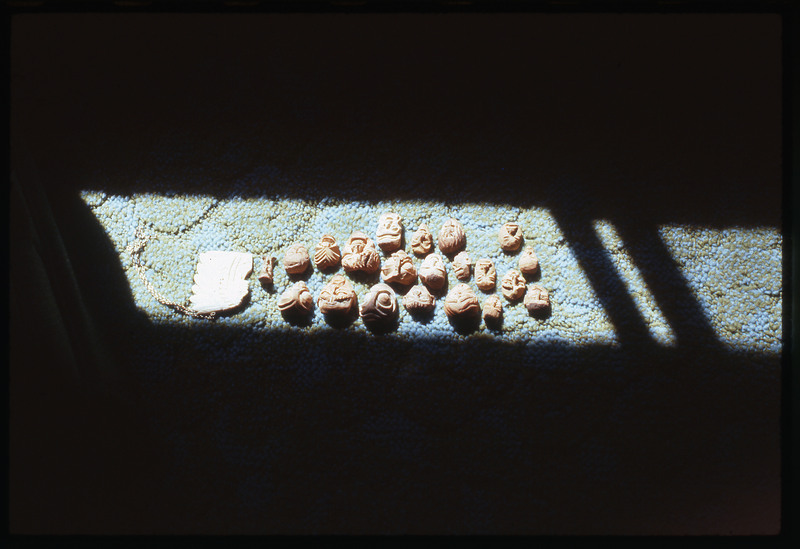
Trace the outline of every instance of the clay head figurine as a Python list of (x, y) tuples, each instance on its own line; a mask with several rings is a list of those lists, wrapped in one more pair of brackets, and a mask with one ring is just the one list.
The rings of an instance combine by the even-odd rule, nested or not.
[(410, 257), (402, 250), (398, 250), (385, 260), (381, 274), (383, 280), (388, 283), (396, 283), (406, 285), (416, 282), (417, 276), (417, 272)]
[(531, 314), (549, 309), (550, 305), (549, 294), (545, 288), (537, 284), (532, 284), (528, 289), (525, 295), (524, 304)]
[(463, 249), (466, 244), (466, 236), (460, 223), (456, 220), (451, 218), (443, 224), (438, 236), (438, 244), (439, 248), (444, 254), (451, 255), (456, 253)]
[(403, 298), (403, 306), (412, 314), (420, 314), (429, 313), (435, 308), (435, 301), (433, 296), (424, 285), (419, 284), (411, 288)]
[(283, 262), (286, 272), (290, 274), (299, 274), (305, 272), (310, 265), (309, 255), (307, 249), (301, 244), (295, 243), (288, 248), (284, 256)]
[(313, 298), (304, 281), (298, 281), (284, 291), (279, 298), (277, 304), (279, 310), (285, 315), (290, 315), (301, 316), (309, 314), (313, 309)]
[(522, 253), (520, 254), (518, 262), (519, 270), (525, 275), (533, 275), (539, 270), (539, 264), (538, 257), (531, 246), (526, 246)]
[(326, 234), (322, 237), (315, 250), (314, 257), (314, 262), (319, 270), (325, 270), (336, 266), (339, 262), (341, 258), (341, 255), (339, 247), (334, 237)]
[(428, 229), (426, 224), (421, 224), (417, 231), (413, 234), (410, 245), (413, 252), (419, 256), (423, 256), (431, 252), (433, 248), (433, 239), (432, 235)]
[(471, 262), (469, 256), (466, 251), (461, 251), (453, 258), (452, 267), (457, 279), (463, 281), (469, 280), (471, 272)]
[(383, 251), (389, 253), (398, 250), (401, 246), (403, 229), (401, 217), (395, 213), (391, 212), (382, 214), (379, 219), (376, 234), (378, 245)]
[(503, 250), (508, 251), (515, 251), (519, 249), (523, 240), (523, 234), (519, 225), (515, 223), (505, 223), (501, 228), (498, 235), (498, 239)]
[(371, 324), (375, 325), (389, 322), (397, 317), (398, 311), (396, 295), (393, 289), (385, 283), (378, 283), (370, 288), (360, 307), (360, 315), (365, 324)]
[(475, 281), (478, 288), (484, 291), (490, 291), (494, 289), (496, 285), (496, 270), (492, 261), (486, 258), (481, 258), (475, 264)]
[(480, 315), (481, 309), (477, 297), (468, 284), (460, 283), (455, 286), (448, 294), (445, 300), (444, 309), (448, 317), (474, 317)]
[(431, 289), (438, 290), (442, 288), (447, 283), (447, 275), (445, 265), (441, 257), (437, 254), (429, 254), (423, 261), (419, 270), (419, 276), (423, 283)]
[(380, 257), (373, 241), (366, 236), (363, 232), (355, 231), (350, 237), (347, 243), (344, 247), (342, 255), (342, 265), (345, 271), (350, 272), (360, 271), (371, 274), (377, 271), (380, 267)]
[(510, 301), (516, 301), (524, 296), (526, 289), (526, 282), (519, 271), (512, 269), (503, 277), (501, 284), (503, 295)]
[(318, 299), (317, 304), (321, 312), (326, 315), (334, 315), (347, 316), (357, 305), (357, 296), (351, 284), (343, 275), (338, 274), (333, 276), (328, 284), (323, 287)]

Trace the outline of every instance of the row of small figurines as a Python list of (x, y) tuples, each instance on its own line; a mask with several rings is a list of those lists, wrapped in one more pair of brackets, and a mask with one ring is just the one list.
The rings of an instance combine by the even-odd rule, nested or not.
[[(402, 249), (402, 220), (396, 213), (381, 215), (376, 236), (382, 251), (391, 253), (381, 269), (381, 259), (373, 241), (361, 231), (352, 233), (342, 253), (332, 235), (324, 235), (314, 251), (314, 263), (322, 272), (341, 264), (345, 271), (374, 273), (380, 268), (383, 281), (407, 286), (416, 282), (418, 275), (423, 283), (410, 289), (403, 300), (405, 306), (412, 314), (433, 310), (435, 302), (429, 289), (436, 291), (443, 288), (447, 280), (445, 265), (440, 256), (432, 253), (433, 239), (425, 224), (421, 225), (412, 238), (411, 249), (417, 256), (425, 256), (418, 273), (410, 257)], [(501, 284), (503, 294), (510, 302), (522, 299), (531, 313), (544, 311), (550, 307), (548, 291), (536, 283), (528, 287), (522, 274), (533, 275), (539, 270), (538, 257), (529, 245), (519, 257), (519, 270), (511, 269), (504, 277)], [(465, 250), (466, 238), (460, 222), (450, 218), (441, 228), (438, 240), (439, 248), (448, 255), (453, 255), (452, 264), (457, 278), (463, 282), (470, 279), (471, 262)], [(343, 275), (335, 275), (318, 297), (318, 305), (324, 314), (350, 313), (357, 303), (357, 298), (349, 282)], [(384, 320), (396, 313), (396, 293), (387, 283), (373, 286), (361, 307), (361, 315), (366, 322)], [(445, 298), (445, 311), (449, 317), (462, 317), (482, 313), (477, 297), (468, 285), (462, 283), (453, 288)], [(288, 288), (279, 298), (278, 307), (285, 314), (308, 314), (313, 307), (313, 299), (306, 285), (301, 281)], [(288, 274), (303, 274), (311, 265), (307, 249), (301, 244), (292, 244), (285, 254), (283, 264)], [(475, 264), (476, 285), (483, 291), (492, 291), (496, 285), (496, 270), (491, 259), (480, 259)], [(516, 223), (505, 223), (499, 231), (500, 246), (507, 251), (520, 250), (524, 235)], [(485, 301), (482, 311), (486, 320), (498, 320), (502, 315), (502, 301), (494, 294)], [(272, 284), (274, 258), (265, 258), (258, 279), (264, 284)]]

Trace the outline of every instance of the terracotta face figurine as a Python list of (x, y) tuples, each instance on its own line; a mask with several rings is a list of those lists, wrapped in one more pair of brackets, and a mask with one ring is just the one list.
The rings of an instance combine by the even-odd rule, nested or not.
[(503, 277), (501, 285), (503, 295), (510, 301), (514, 301), (522, 298), (526, 290), (526, 282), (519, 271), (512, 269)]
[(462, 251), (455, 256), (452, 262), (452, 267), (457, 279), (463, 281), (469, 280), (471, 272), (471, 262), (469, 256), (466, 251)]
[(431, 252), (433, 248), (433, 239), (432, 235), (428, 229), (426, 224), (421, 224), (417, 231), (413, 234), (411, 242), (411, 248), (414, 253), (419, 256), (423, 256)]
[(460, 283), (453, 288), (448, 294), (445, 300), (444, 309), (448, 317), (471, 317), (480, 315), (481, 309), (477, 297), (468, 284)]
[(347, 243), (344, 247), (342, 257), (342, 265), (345, 271), (349, 272), (360, 271), (371, 274), (377, 271), (380, 267), (380, 257), (373, 241), (366, 236), (363, 232), (355, 231), (350, 237)]
[(279, 298), (277, 304), (279, 310), (285, 314), (305, 315), (313, 311), (313, 298), (304, 281), (298, 281), (284, 291)]
[(413, 287), (408, 292), (403, 298), (403, 304), (408, 311), (412, 314), (430, 313), (435, 308), (435, 300), (426, 287), (420, 284)]
[(417, 272), (410, 257), (402, 250), (398, 250), (391, 255), (384, 263), (381, 274), (383, 280), (388, 283), (397, 283), (407, 285), (416, 282), (417, 276)]
[(447, 275), (445, 265), (441, 257), (437, 254), (429, 254), (423, 261), (420, 267), (419, 274), (420, 278), (425, 285), (434, 290), (441, 289), (447, 281)]
[(401, 246), (403, 228), (402, 227), (402, 219), (398, 214), (390, 212), (380, 216), (376, 233), (378, 245), (383, 251), (389, 253), (398, 250)]
[(531, 246), (526, 246), (525, 248), (519, 257), (519, 270), (525, 275), (532, 275), (536, 273), (539, 268), (539, 262), (536, 254)]
[(314, 262), (319, 270), (325, 270), (336, 266), (339, 262), (341, 258), (341, 255), (339, 247), (334, 237), (326, 234), (322, 237), (315, 250), (314, 257)]
[(490, 291), (494, 289), (496, 285), (496, 270), (493, 263), (490, 259), (483, 258), (478, 260), (475, 264), (475, 278), (476, 284), (482, 291)]
[(445, 254), (449, 255), (454, 254), (463, 249), (466, 244), (466, 236), (460, 223), (456, 220), (451, 218), (443, 224), (438, 236), (438, 245), (440, 250)]
[(376, 324), (390, 321), (396, 317), (398, 313), (396, 294), (391, 287), (384, 283), (380, 283), (373, 286), (365, 297), (360, 307), (360, 314), (364, 322), (368, 324)]
[(508, 251), (515, 251), (519, 249), (523, 240), (523, 234), (519, 225), (515, 223), (505, 223), (501, 228), (498, 235), (499, 242), (503, 250)]
[(310, 265), (309, 255), (307, 249), (301, 244), (294, 243), (288, 248), (285, 254), (283, 262), (286, 272), (290, 274), (299, 274), (305, 272)]
[(483, 308), (483, 318), (488, 322), (497, 322), (502, 318), (503, 312), (503, 305), (498, 295), (492, 294), (485, 300)]
[(258, 274), (258, 278), (262, 285), (268, 285), (272, 284), (274, 280), (273, 271), (273, 264), (276, 258), (264, 256), (262, 259), (262, 268)]
[(530, 313), (534, 313), (540, 311), (548, 309), (550, 306), (549, 294), (545, 288), (537, 284), (532, 284), (525, 295), (524, 304)]
[(322, 290), (318, 299), (317, 304), (322, 313), (328, 315), (338, 315), (345, 316), (351, 312), (357, 305), (357, 296), (351, 284), (343, 275), (337, 274), (332, 277), (330, 281)]

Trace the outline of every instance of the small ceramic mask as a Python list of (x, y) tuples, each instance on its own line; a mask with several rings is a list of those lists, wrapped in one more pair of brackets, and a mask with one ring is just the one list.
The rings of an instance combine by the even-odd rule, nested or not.
[(526, 287), (526, 282), (520, 272), (515, 269), (511, 269), (502, 279), (501, 286), (503, 295), (510, 301), (514, 301), (520, 299), (525, 295)]
[(497, 322), (502, 318), (503, 312), (503, 305), (498, 295), (492, 294), (485, 300), (483, 308), (483, 317), (486, 321), (493, 322)]
[(360, 314), (364, 322), (368, 324), (375, 324), (389, 321), (397, 316), (398, 312), (396, 295), (393, 289), (385, 283), (378, 283), (370, 288), (360, 307)]
[(403, 304), (408, 311), (412, 314), (430, 313), (435, 308), (435, 301), (433, 296), (424, 285), (419, 284), (411, 288), (403, 298)]
[(505, 223), (501, 228), (498, 235), (498, 239), (503, 250), (508, 251), (515, 251), (519, 249), (523, 240), (523, 234), (519, 225), (515, 223)]
[(451, 255), (456, 253), (463, 249), (466, 243), (466, 237), (460, 223), (456, 220), (451, 218), (443, 224), (438, 236), (438, 247), (444, 254)]
[(273, 272), (273, 267), (275, 259), (274, 257), (270, 257), (264, 256), (262, 259), (262, 268), (259, 273), (258, 276), (259, 281), (264, 285), (268, 285), (273, 283), (274, 279)]
[(428, 229), (426, 224), (422, 224), (414, 234), (413, 234), (411, 242), (411, 248), (414, 253), (419, 256), (423, 256), (431, 252), (433, 248), (433, 239), (432, 235)]
[(351, 284), (343, 275), (338, 274), (333, 276), (328, 284), (324, 286), (318, 298), (317, 305), (322, 313), (328, 315), (340, 315), (344, 316), (350, 313), (357, 305), (357, 296)]
[(484, 291), (490, 291), (494, 289), (496, 285), (496, 270), (493, 263), (490, 259), (484, 258), (478, 260), (475, 264), (475, 281), (477, 286)]
[(401, 246), (403, 229), (402, 226), (402, 219), (397, 213), (389, 212), (380, 216), (376, 233), (377, 242), (379, 247), (385, 252), (390, 253), (398, 250)]
[(277, 304), (279, 310), (283, 313), (288, 313), (304, 315), (310, 313), (313, 309), (313, 298), (304, 281), (298, 281), (284, 291), (279, 298)]
[(460, 283), (455, 286), (448, 294), (445, 300), (444, 309), (448, 317), (467, 317), (480, 315), (481, 309), (477, 297), (468, 284)]
[(525, 295), (524, 304), (530, 313), (532, 313), (543, 310), (548, 309), (550, 305), (549, 295), (546, 289), (537, 284), (532, 284)]
[(470, 258), (466, 251), (462, 251), (455, 256), (452, 262), (452, 267), (457, 279), (462, 281), (466, 281), (470, 279), (471, 263)]
[(539, 267), (538, 257), (531, 246), (526, 246), (525, 248), (519, 257), (519, 270), (525, 275), (532, 275), (536, 273)]
[(380, 257), (373, 241), (362, 232), (356, 231), (350, 237), (347, 243), (344, 247), (342, 255), (342, 265), (346, 272), (362, 271), (369, 274), (376, 272), (380, 267)]
[(422, 282), (432, 290), (439, 290), (447, 283), (447, 275), (445, 265), (441, 257), (437, 254), (430, 254), (423, 260), (419, 270), (419, 275)]
[(295, 243), (288, 248), (284, 256), (283, 262), (286, 272), (290, 274), (299, 274), (305, 272), (310, 265), (309, 255), (306, 247), (301, 244)]
[(321, 239), (315, 249), (314, 258), (314, 262), (319, 270), (325, 270), (336, 266), (339, 262), (341, 258), (341, 255), (339, 247), (334, 237), (326, 234)]
[(388, 283), (397, 283), (407, 285), (416, 282), (417, 278), (417, 272), (412, 260), (403, 250), (398, 250), (385, 260), (381, 274), (383, 280)]

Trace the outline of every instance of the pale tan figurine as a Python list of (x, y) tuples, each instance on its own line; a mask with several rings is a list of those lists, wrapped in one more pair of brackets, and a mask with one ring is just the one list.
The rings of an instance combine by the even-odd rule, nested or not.
[(485, 258), (481, 258), (475, 264), (475, 281), (478, 288), (484, 291), (490, 291), (494, 289), (496, 285), (496, 270), (492, 260)]
[(460, 283), (455, 286), (447, 295), (444, 305), (444, 309), (447, 316), (451, 318), (458, 317), (469, 317), (478, 316), (482, 313), (477, 297), (468, 284)]
[(379, 247), (385, 252), (390, 253), (396, 251), (401, 247), (403, 230), (402, 223), (402, 218), (396, 213), (390, 212), (380, 216), (376, 233), (377, 242)]
[(503, 317), (503, 305), (498, 295), (492, 294), (485, 300), (483, 307), (483, 317), (486, 322), (497, 322)]
[(341, 259), (341, 253), (338, 244), (333, 236), (326, 234), (321, 239), (315, 249), (314, 258), (314, 262), (319, 270), (326, 270), (336, 266)]
[(390, 321), (397, 316), (398, 312), (396, 295), (393, 289), (385, 283), (378, 283), (370, 288), (360, 307), (360, 315), (365, 323), (370, 324), (376, 324)]
[(403, 297), (403, 306), (412, 314), (430, 313), (435, 307), (435, 302), (434, 298), (427, 288), (423, 285), (419, 284), (410, 289), (407, 294)]
[(385, 260), (381, 273), (382, 280), (388, 283), (398, 283), (404, 285), (413, 284), (417, 279), (417, 272), (412, 260), (403, 250), (398, 250)]
[(518, 224), (509, 222), (504, 224), (501, 228), (498, 235), (498, 239), (503, 250), (513, 252), (519, 249), (523, 241), (523, 232)]
[(510, 301), (517, 301), (525, 295), (526, 287), (526, 282), (519, 271), (512, 269), (502, 278), (501, 286), (503, 295)]
[(290, 274), (299, 274), (305, 272), (310, 265), (310, 260), (308, 252), (305, 246), (301, 244), (295, 243), (288, 248), (284, 256), (283, 262), (286, 272)]
[(413, 253), (419, 256), (424, 256), (432, 251), (433, 247), (433, 237), (428, 229), (426, 224), (422, 224), (413, 235), (410, 243)]
[(456, 254), (452, 262), (452, 267), (457, 279), (461, 281), (468, 281), (471, 274), (471, 262), (469, 256), (465, 250)]
[(200, 254), (192, 290), (193, 294), (190, 298), (191, 305), (195, 312), (204, 314), (232, 309), (240, 305), (249, 292), (249, 286), (246, 279), (251, 274), (253, 267), (252, 255), (244, 252), (224, 251), (208, 251)]
[(362, 232), (356, 231), (350, 237), (347, 243), (344, 247), (342, 255), (342, 266), (346, 272), (350, 272), (361, 271), (370, 274), (376, 272), (380, 267), (380, 256), (373, 241)]
[(338, 274), (333, 276), (328, 284), (324, 286), (320, 293), (317, 303), (318, 307), (323, 314), (330, 315), (338, 315), (345, 316), (353, 311), (358, 304), (356, 294), (351, 284), (343, 275)]
[(438, 247), (444, 254), (451, 255), (457, 253), (465, 247), (466, 243), (466, 236), (460, 223), (456, 220), (451, 218), (443, 224), (438, 236)]
[(539, 270), (539, 263), (537, 255), (531, 246), (526, 246), (522, 253), (520, 254), (518, 262), (519, 270), (525, 275), (533, 275)]
[(433, 290), (439, 290), (447, 283), (447, 276), (446, 269), (443, 259), (437, 254), (430, 254), (423, 260), (419, 270), (419, 275), (422, 282), (429, 288)]
[(283, 313), (290, 314), (304, 315), (310, 313), (313, 309), (313, 298), (310, 291), (304, 281), (298, 281), (286, 289), (279, 298), (277, 303), (278, 309)]
[(526, 293), (524, 299), (524, 304), (530, 313), (534, 313), (540, 311), (548, 309), (550, 306), (549, 294), (545, 288), (537, 284), (532, 284)]
[(262, 267), (258, 275), (258, 279), (262, 285), (269, 285), (273, 284), (274, 279), (273, 266), (275, 261), (275, 257), (270, 257), (264, 256), (262, 259)]

